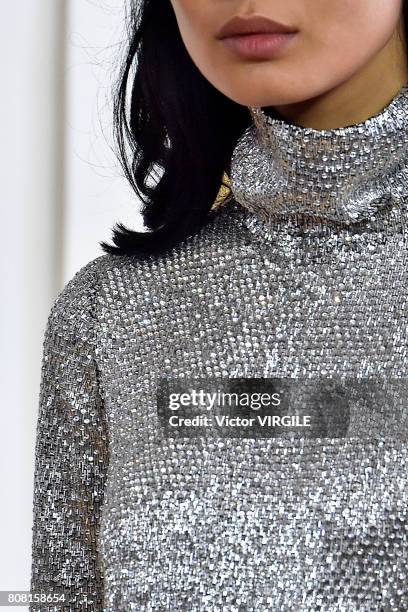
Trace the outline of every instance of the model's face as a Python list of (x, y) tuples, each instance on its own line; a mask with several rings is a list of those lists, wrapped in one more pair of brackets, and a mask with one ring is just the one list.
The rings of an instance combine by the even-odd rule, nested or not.
[[(349, 79), (375, 57), (391, 38), (396, 30), (402, 10), (402, 0), (181, 0), (170, 0), (176, 16), (182, 38), (192, 60), (207, 80), (233, 101), (246, 106), (269, 106), (303, 101), (324, 93)], [(273, 49), (277, 39), (264, 34), (256, 40), (227, 41), (218, 39), (219, 30), (226, 22), (236, 15), (263, 16), (290, 27), (295, 33), (291, 35), (281, 35), (282, 47)]]

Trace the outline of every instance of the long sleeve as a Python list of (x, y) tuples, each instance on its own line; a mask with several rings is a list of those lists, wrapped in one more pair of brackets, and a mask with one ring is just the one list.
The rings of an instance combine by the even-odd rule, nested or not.
[(103, 610), (103, 579), (98, 556), (97, 539), (108, 461), (108, 436), (95, 356), (95, 339), (96, 319), (94, 310), (95, 286), (94, 260), (85, 266), (69, 281), (55, 301), (48, 318), (44, 340), (35, 452), (32, 553), (31, 591), (47, 594), (65, 591), (66, 601), (51, 604), (33, 603), (29, 609), (33, 612), (37, 610), (68, 611)]

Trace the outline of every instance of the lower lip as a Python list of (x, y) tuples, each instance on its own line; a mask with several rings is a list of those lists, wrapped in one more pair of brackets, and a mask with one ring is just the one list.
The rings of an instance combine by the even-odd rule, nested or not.
[(293, 39), (296, 35), (296, 32), (284, 33), (258, 33), (254, 34), (238, 35), (221, 39), (225, 45), (244, 58), (251, 59), (268, 59), (282, 52)]

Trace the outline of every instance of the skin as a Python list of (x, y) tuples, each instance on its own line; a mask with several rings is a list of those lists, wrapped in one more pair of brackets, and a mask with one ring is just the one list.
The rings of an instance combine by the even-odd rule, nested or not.
[[(364, 121), (384, 108), (408, 80), (408, 71), (406, 41), (402, 18), (402, 0), (170, 0), (176, 17), (182, 39), (192, 60), (206, 79), (227, 97), (241, 105), (271, 108), (283, 118), (298, 125), (319, 129), (333, 129)], [(298, 29), (298, 33), (288, 46), (273, 58), (244, 59), (215, 37), (221, 26), (236, 15), (261, 15)]]

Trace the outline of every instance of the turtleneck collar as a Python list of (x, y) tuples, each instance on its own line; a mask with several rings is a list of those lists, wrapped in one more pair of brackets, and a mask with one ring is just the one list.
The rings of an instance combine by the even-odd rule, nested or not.
[(230, 183), (232, 194), (236, 201), (269, 223), (275, 218), (300, 214), (326, 220), (350, 223), (373, 217), (378, 210), (393, 201), (408, 195), (408, 84), (405, 84), (385, 108), (375, 115), (363, 122), (349, 126), (328, 130), (319, 130), (294, 125), (283, 120), (270, 117), (259, 107), (249, 107), (253, 121), (238, 141), (231, 160)]

